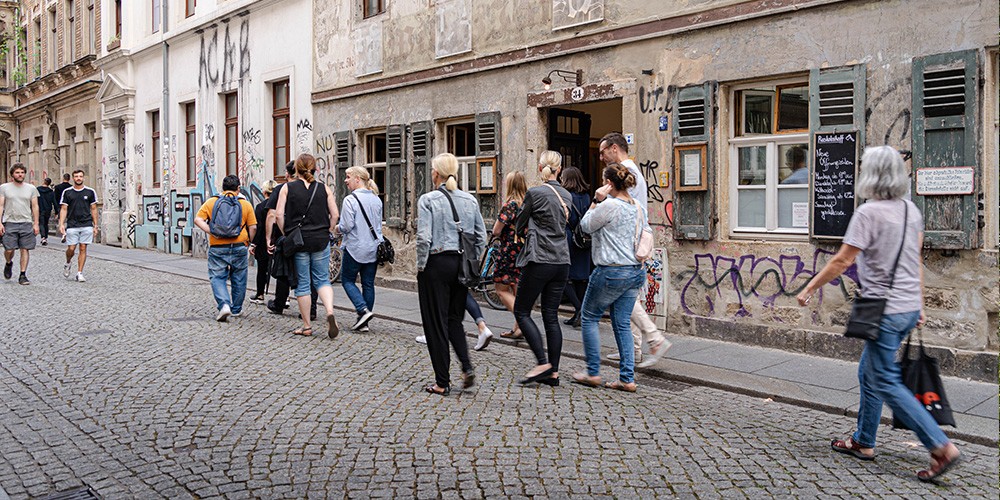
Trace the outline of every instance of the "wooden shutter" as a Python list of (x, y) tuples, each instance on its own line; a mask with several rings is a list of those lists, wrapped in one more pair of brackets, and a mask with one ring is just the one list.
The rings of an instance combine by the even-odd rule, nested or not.
[(705, 164), (706, 190), (698, 191), (674, 191), (674, 239), (697, 240), (711, 240), (714, 235), (715, 223), (717, 219), (714, 194), (715, 182), (715, 96), (718, 85), (714, 80), (703, 84), (680, 88), (672, 95), (673, 123), (673, 146), (706, 145)]
[[(416, 199), (431, 189), (430, 162), (432, 155), (432, 148), (433, 138), (431, 121), (421, 121), (410, 124), (410, 141), (412, 157), (412, 173), (414, 181), (414, 195), (412, 206), (416, 207)], [(411, 224), (415, 229), (417, 214), (414, 207), (411, 219)]]
[[(912, 90), (913, 165), (914, 171), (913, 200), (923, 213), (925, 228), (924, 246), (929, 248), (952, 249), (970, 249), (979, 246), (981, 234), (976, 201), (980, 190), (981, 168), (978, 155), (979, 129), (978, 117), (979, 97), (979, 70), (976, 49), (914, 58), (912, 68), (913, 85)], [(936, 167), (973, 167), (973, 192), (969, 194), (919, 196), (916, 189), (917, 169)]]
[(840, 133), (857, 132), (854, 157), (855, 163), (853, 177), (845, 182), (844, 190), (833, 193), (827, 193), (827, 197), (836, 196), (845, 212), (843, 220), (830, 224), (828, 228), (817, 228), (816, 220), (814, 178), (812, 174), (817, 168), (815, 162), (816, 152), (813, 148), (809, 156), (810, 186), (810, 236), (816, 238), (825, 238), (836, 239), (842, 238), (858, 201), (853, 195), (854, 185), (857, 178), (857, 162), (865, 142), (866, 67), (862, 64), (850, 66), (818, 69), (811, 69), (809, 84), (809, 105), (810, 147), (814, 148), (816, 143), (815, 137), (817, 133)]
[(387, 149), (386, 156), (387, 165), (386, 178), (384, 189), (387, 202), (384, 215), (388, 225), (392, 227), (400, 227), (404, 225), (404, 200), (405, 196), (404, 167), (406, 162), (405, 155), (405, 125), (389, 125), (386, 131), (386, 145)]
[(336, 174), (335, 179), (336, 184), (335, 189), (338, 206), (342, 206), (343, 201), (347, 193), (347, 189), (345, 185), (346, 175), (346, 170), (351, 166), (353, 161), (353, 133), (350, 131), (343, 131), (334, 133), (334, 166)]
[(475, 135), (476, 157), (499, 157), (500, 149), (500, 122), (501, 118), (499, 112), (478, 113), (475, 117)]

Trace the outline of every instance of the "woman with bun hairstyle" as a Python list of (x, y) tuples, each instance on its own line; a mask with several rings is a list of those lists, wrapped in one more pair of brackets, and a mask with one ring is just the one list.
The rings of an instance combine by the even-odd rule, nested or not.
[[(435, 374), (435, 382), (423, 388), (426, 392), (444, 396), (451, 392), (449, 342), (461, 363), (463, 388), (468, 388), (474, 385), (475, 375), (470, 360), (463, 325), (468, 288), (459, 282), (458, 277), (461, 262), (459, 230), (476, 235), (476, 255), (481, 255), (486, 243), (485, 227), (477, 201), (473, 196), (458, 189), (456, 178), (459, 166), (456, 157), (448, 152), (433, 157), (431, 164), (431, 179), (436, 189), (422, 195), (418, 200), (418, 215), (416, 240), (419, 304), (424, 335)], [(457, 225), (454, 215), (456, 211), (459, 219)]]
[[(538, 168), (543, 184), (529, 189), (525, 196), (521, 211), (516, 220), (515, 229), (518, 234), (525, 234), (525, 243), (516, 263), (522, 270), (514, 306), (514, 316), (538, 362), (518, 383), (526, 384), (535, 382), (558, 386), (558, 374), (562, 343), (562, 336), (558, 315), (558, 310), (569, 273), (570, 260), (565, 231), (570, 212), (568, 206), (572, 201), (572, 196), (557, 180), (561, 167), (561, 154), (554, 151), (544, 151), (540, 156)], [(537, 326), (531, 317), (531, 312), (538, 297), (541, 296), (541, 312), (546, 336), (547, 354)]]
[(582, 229), (592, 236), (592, 257), (596, 267), (591, 274), (583, 301), (581, 318), (582, 334), (588, 372), (573, 374), (573, 382), (593, 387), (600, 386), (600, 344), (598, 323), (605, 310), (609, 309), (614, 334), (620, 357), (620, 373), (618, 381), (606, 383), (605, 387), (635, 393), (634, 370), (634, 349), (630, 326), (630, 316), (639, 290), (645, 279), (645, 269), (635, 257), (637, 223), (640, 228), (647, 225), (644, 214), (627, 191), (637, 182), (628, 168), (618, 163), (609, 163), (603, 173), (605, 184), (595, 192), (595, 199), (580, 222)]

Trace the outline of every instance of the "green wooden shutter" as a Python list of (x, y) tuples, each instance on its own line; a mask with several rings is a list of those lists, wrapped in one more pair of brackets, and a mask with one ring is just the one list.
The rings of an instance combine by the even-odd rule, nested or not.
[[(414, 197), (411, 206), (416, 207), (416, 199), (433, 188), (431, 184), (430, 165), (433, 138), (431, 121), (421, 121), (410, 124), (410, 133), (412, 160), (412, 173), (414, 181)], [(417, 214), (415, 207), (410, 218), (412, 227), (416, 227)]]
[[(860, 158), (860, 153), (865, 144), (866, 68), (863, 64), (831, 68), (815, 68), (811, 70), (809, 84), (809, 107), (810, 145), (815, 144), (815, 134), (822, 133), (858, 132), (856, 158)], [(812, 173), (815, 169), (815, 152), (811, 152), (808, 163), (810, 174), (810, 211), (813, 207)], [(844, 234), (815, 234), (813, 224), (810, 222), (810, 237), (836, 239)], [(857, 180), (857, 164), (854, 177)], [(857, 207), (856, 197), (853, 206)]]
[(673, 145), (680, 146), (704, 144), (706, 148), (705, 168), (707, 189), (703, 191), (674, 191), (674, 239), (695, 240), (711, 240), (714, 235), (715, 223), (717, 219), (714, 194), (715, 182), (715, 96), (718, 85), (714, 80), (703, 84), (683, 87), (672, 94), (673, 124)]
[(342, 206), (343, 201), (347, 193), (347, 189), (345, 185), (346, 175), (346, 169), (352, 166), (353, 158), (353, 133), (350, 131), (343, 131), (334, 133), (334, 163), (336, 184), (335, 189), (338, 206)]
[(386, 131), (386, 151), (387, 166), (385, 186), (381, 187), (385, 190), (387, 205), (384, 209), (384, 217), (390, 227), (399, 227), (404, 226), (404, 201), (405, 197), (404, 166), (406, 161), (405, 156), (405, 125), (389, 125)]
[[(980, 190), (981, 168), (978, 155), (979, 129), (978, 117), (979, 97), (979, 69), (976, 49), (914, 58), (912, 67), (913, 83), (912, 105), (913, 149), (913, 200), (923, 213), (925, 226), (924, 246), (929, 248), (952, 249), (974, 249), (980, 244), (981, 230), (978, 223), (976, 199)], [(916, 169), (934, 167), (973, 167), (975, 183), (971, 194), (957, 195), (916, 195)]]
[[(475, 115), (475, 145), (477, 158), (487, 158), (491, 157), (496, 159), (496, 172), (497, 182), (502, 179), (501, 140), (501, 117), (500, 112), (488, 112)], [(499, 194), (476, 194), (484, 221), (491, 221), (495, 219), (499, 210), (498, 202)]]

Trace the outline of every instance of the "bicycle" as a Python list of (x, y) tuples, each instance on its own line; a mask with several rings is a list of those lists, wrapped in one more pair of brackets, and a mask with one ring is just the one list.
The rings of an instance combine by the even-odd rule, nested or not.
[(496, 310), (507, 310), (497, 294), (493, 276), (496, 265), (496, 255), (500, 250), (500, 241), (493, 236), (489, 241), (480, 260), (480, 282), (472, 291), (481, 295), (490, 307)]
[(342, 235), (332, 236), (331, 234), (330, 241), (330, 282), (333, 283), (339, 282), (341, 278), (342, 256), (341, 243), (342, 239)]

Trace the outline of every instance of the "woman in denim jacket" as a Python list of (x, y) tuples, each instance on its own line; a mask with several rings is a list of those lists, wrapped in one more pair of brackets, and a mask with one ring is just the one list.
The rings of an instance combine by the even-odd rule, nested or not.
[(459, 163), (454, 155), (443, 152), (432, 159), (431, 179), (436, 189), (422, 195), (418, 201), (418, 220), (416, 241), (419, 302), (423, 330), (435, 375), (435, 383), (423, 388), (428, 393), (446, 395), (450, 393), (450, 343), (461, 363), (463, 388), (473, 387), (475, 377), (462, 324), (468, 289), (457, 280), (461, 262), (459, 229), (454, 219), (451, 202), (457, 212), (462, 231), (476, 234), (476, 255), (482, 255), (486, 242), (485, 226), (476, 200), (473, 196), (458, 189), (456, 178)]
[(633, 340), (630, 329), (630, 316), (639, 290), (645, 280), (645, 269), (635, 257), (637, 218), (640, 225), (645, 225), (643, 213), (628, 193), (628, 189), (636, 184), (635, 176), (626, 167), (618, 163), (611, 163), (603, 170), (605, 185), (596, 191), (594, 201), (580, 222), (581, 228), (592, 236), (592, 256), (596, 267), (591, 275), (583, 301), (581, 315), (582, 333), (588, 373), (574, 373), (573, 382), (593, 387), (600, 386), (600, 345), (598, 323), (605, 310), (610, 307), (611, 321), (620, 356), (620, 373), (618, 381), (606, 383), (605, 387), (635, 393)]

